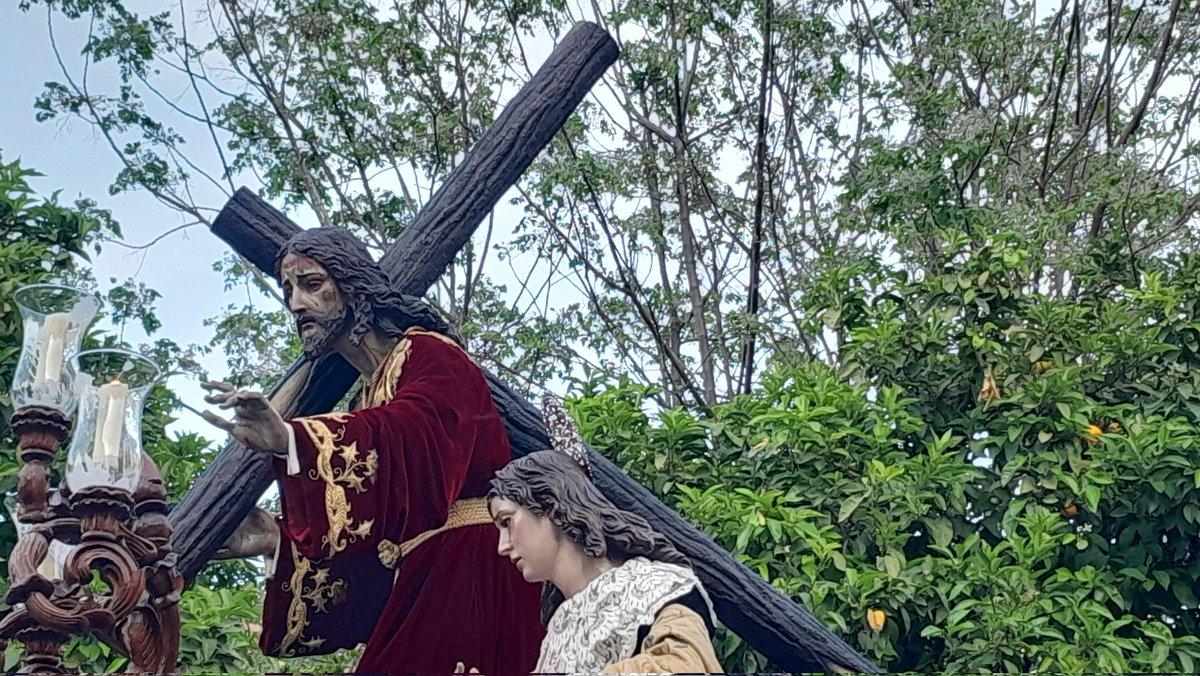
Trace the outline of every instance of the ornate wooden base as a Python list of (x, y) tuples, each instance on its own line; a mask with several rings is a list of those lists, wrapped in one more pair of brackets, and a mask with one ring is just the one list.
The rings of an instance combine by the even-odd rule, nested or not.
[(83, 540), (96, 539), (115, 540), (122, 525), (130, 516), (133, 505), (133, 498), (126, 490), (104, 486), (89, 486), (70, 494), (68, 503), (70, 513), (80, 520), (81, 536)]
[(71, 420), (58, 410), (40, 406), (28, 406), (20, 409), (13, 414), (10, 423), (17, 437), (20, 456), (24, 464), (18, 475), (18, 492), (20, 506), (17, 518), (23, 523), (35, 523), (44, 522), (52, 516), (48, 506), (50, 474), (50, 464), (58, 448), (67, 437), (71, 427)]
[(15, 638), (25, 644), (24, 664), (16, 673), (21, 674), (64, 674), (69, 673), (62, 663), (60, 657), (62, 649), (68, 638), (65, 634), (40, 627), (33, 618), (26, 613), (21, 613), (12, 629)]
[[(0, 638), (20, 640), (26, 645), (26, 659), (20, 673), (66, 673), (58, 656), (69, 635), (95, 634), (130, 657), (132, 671), (143, 673), (174, 673), (178, 651), (180, 622), (178, 603), (185, 582), (176, 570), (177, 556), (169, 548), (170, 529), (166, 519), (165, 488), (153, 462), (145, 455), (142, 481), (134, 495), (120, 489), (93, 486), (69, 493), (64, 486), (52, 510), (42, 506), (40, 515), (46, 518), (17, 543), (9, 562), (12, 584), (5, 600), (15, 608), (0, 624)], [(37, 571), (53, 539), (76, 545), (64, 563), (62, 580), (48, 580)], [(92, 587), (93, 574), (97, 573), (108, 589)], [(130, 529), (130, 516), (137, 516)]]

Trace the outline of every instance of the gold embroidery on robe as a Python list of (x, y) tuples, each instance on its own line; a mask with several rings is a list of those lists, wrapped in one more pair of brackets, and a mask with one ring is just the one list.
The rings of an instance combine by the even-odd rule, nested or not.
[[(294, 570), (289, 581), (282, 585), (282, 591), (292, 594), (286, 617), (286, 632), (279, 644), (276, 654), (282, 657), (294, 656), (296, 652), (290, 648), (295, 644), (311, 649), (319, 647), (327, 639), (317, 636), (302, 638), (303, 631), (310, 623), (308, 617), (310, 606), (313, 612), (326, 613), (330, 602), (336, 605), (346, 600), (347, 581), (340, 579), (330, 581), (328, 568), (314, 568), (313, 561), (300, 555), (292, 543), (291, 548)], [(305, 588), (310, 577), (313, 585), (309, 590)]]
[(401, 545), (383, 538), (377, 546), (378, 556), (381, 563), (386, 567), (390, 569), (394, 569), (402, 553)]
[(473, 358), (454, 340), (442, 334), (417, 327), (411, 327), (405, 331), (404, 336), (393, 349), (376, 370), (370, 381), (364, 385), (359, 401), (359, 408), (370, 408), (384, 405), (394, 400), (397, 383), (411, 354), (412, 346), (409, 336), (420, 335), (435, 338), (458, 349), (474, 362)]
[(360, 408), (370, 408), (384, 405), (390, 402), (395, 396), (396, 385), (406, 363), (411, 350), (411, 341), (404, 337), (378, 367), (369, 384), (364, 388), (360, 402)]
[[(304, 428), (317, 450), (316, 467), (308, 472), (309, 479), (325, 481), (325, 505), (328, 531), (322, 538), (322, 544), (328, 547), (329, 557), (344, 550), (348, 545), (370, 535), (374, 519), (369, 519), (355, 524), (351, 512), (351, 507), (346, 494), (346, 487), (352, 488), (361, 495), (366, 489), (362, 483), (366, 480), (374, 481), (378, 465), (378, 455), (375, 449), (367, 450), (361, 459), (357, 441), (347, 444), (339, 444), (344, 438), (344, 427), (335, 433), (326, 421), (331, 420), (336, 423), (345, 423), (352, 415), (346, 413), (318, 417), (296, 419)], [(334, 467), (332, 462), (335, 452), (342, 459), (343, 467)]]

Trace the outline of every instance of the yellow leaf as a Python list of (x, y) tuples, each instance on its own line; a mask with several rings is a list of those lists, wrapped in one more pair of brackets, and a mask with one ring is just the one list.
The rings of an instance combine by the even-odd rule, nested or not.
[(1000, 399), (1001, 395), (997, 383), (993, 374), (992, 368), (989, 364), (985, 370), (985, 375), (984, 382), (978, 395), (978, 401), (986, 407), (990, 404)]
[(867, 622), (871, 629), (877, 633), (881, 632), (885, 625), (887, 617), (884, 611), (876, 608), (872, 608), (867, 611), (866, 616)]

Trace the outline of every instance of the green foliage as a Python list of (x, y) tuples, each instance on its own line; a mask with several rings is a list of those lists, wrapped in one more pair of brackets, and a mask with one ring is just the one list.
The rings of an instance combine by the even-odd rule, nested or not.
[[(6, 387), (15, 371), (22, 335), (19, 315), (10, 297), (22, 285), (43, 282), (81, 282), (91, 284), (86, 267), (86, 252), (102, 235), (120, 233), (110, 216), (84, 199), (71, 206), (60, 205), (56, 198), (38, 200), (27, 181), (38, 174), (15, 163), (0, 163), (0, 231), (6, 234), (0, 241), (0, 382)], [(278, 661), (268, 660), (257, 650), (255, 634), (246, 626), (260, 618), (261, 591), (256, 569), (244, 560), (211, 564), (183, 596), (184, 636), (179, 664), (196, 670), (230, 672), (279, 670)], [(155, 459), (167, 485), (169, 502), (176, 502), (214, 458), (217, 450), (196, 434), (170, 435), (166, 431), (180, 402), (162, 383), (150, 395), (143, 416), (143, 447)], [(105, 295), (110, 319), (119, 326), (130, 320), (138, 322), (150, 334), (159, 326), (153, 307), (157, 292), (132, 282), (114, 287)], [(125, 668), (127, 660), (99, 641), (76, 637), (66, 647), (63, 660), (69, 668), (90, 672), (112, 672)], [(11, 494), (16, 489), (17, 460), (11, 430), (4, 426), (0, 444), (0, 493)], [(168, 374), (189, 366), (188, 356), (170, 341), (160, 340), (147, 348)], [(6, 558), (17, 538), (8, 513), (0, 521), (0, 550)], [(113, 336), (93, 335), (87, 338), (88, 345), (123, 346)], [(7, 390), (0, 392), (0, 416), (6, 421), (12, 412)], [(19, 644), (14, 643), (6, 656), (6, 667), (11, 667), (20, 656)], [(327, 663), (301, 662), (295, 667), (318, 668)], [(0, 594), (8, 589), (7, 573), (0, 581)], [(60, 452), (55, 469), (58, 476), (65, 459)]]
[[(79, 273), (76, 261), (87, 257), (87, 251), (103, 234), (118, 232), (110, 215), (88, 200), (79, 200), (73, 205), (61, 205), (56, 194), (47, 199), (40, 199), (29, 184), (29, 179), (41, 175), (15, 161), (5, 163), (0, 154), (0, 422), (0, 494), (13, 494), (20, 464), (15, 455), (16, 444), (7, 422), (13, 412), (8, 387), (15, 371), (21, 347), (22, 331), (21, 318), (11, 295), (22, 286), (35, 283), (58, 282)], [(0, 526), (0, 552), (8, 553), (15, 543), (16, 535), (8, 514), (4, 512)], [(0, 592), (7, 591), (7, 562), (5, 562)]]
[(326, 656), (283, 660), (263, 655), (258, 645), (257, 633), (260, 629), (262, 593), (258, 585), (245, 585), (240, 587), (214, 589), (198, 586), (189, 590), (181, 605), (181, 667), (193, 672), (216, 673), (342, 673), (352, 671), (358, 657), (357, 651), (342, 651)]
[[(717, 406), (706, 417), (676, 409), (660, 411), (653, 420), (642, 410), (648, 389), (628, 382), (570, 402), (585, 437), (759, 573), (890, 670), (1087, 673), (1141, 671), (1191, 671), (1199, 658), (1197, 594), (1200, 500), (1200, 455), (1194, 437), (1200, 390), (1200, 257), (1182, 255), (1155, 263), (1136, 287), (1118, 288), (1081, 275), (1076, 299), (1054, 299), (1021, 287), (1035, 252), (1003, 235), (968, 240), (944, 234), (951, 264), (915, 279), (868, 260), (841, 280), (845, 294), (814, 310), (840, 313), (834, 324), (847, 333), (841, 368), (783, 358), (754, 393)], [(731, 636), (722, 643), (727, 669), (752, 671), (768, 666)], [(880, 633), (868, 627), (866, 612), (880, 608), (888, 617)]]

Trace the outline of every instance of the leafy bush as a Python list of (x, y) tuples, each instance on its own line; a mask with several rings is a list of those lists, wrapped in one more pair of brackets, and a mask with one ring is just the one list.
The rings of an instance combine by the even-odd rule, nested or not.
[[(647, 413), (650, 389), (635, 384), (591, 385), (569, 405), (586, 438), (757, 572), (890, 670), (1091, 672), (1192, 671), (1200, 652), (1196, 595), (1200, 472), (1194, 432), (1200, 407), (1200, 258), (1184, 254), (1148, 269), (1138, 287), (1092, 286), (1082, 277), (1077, 298), (1054, 299), (1022, 289), (1032, 253), (998, 235), (981, 243), (950, 239), (944, 272), (915, 279), (871, 259), (840, 271), (814, 309), (851, 338), (842, 345), (839, 366), (780, 358), (755, 392), (700, 413), (678, 409)], [(726, 669), (752, 671), (770, 667), (732, 635), (720, 642)]]

